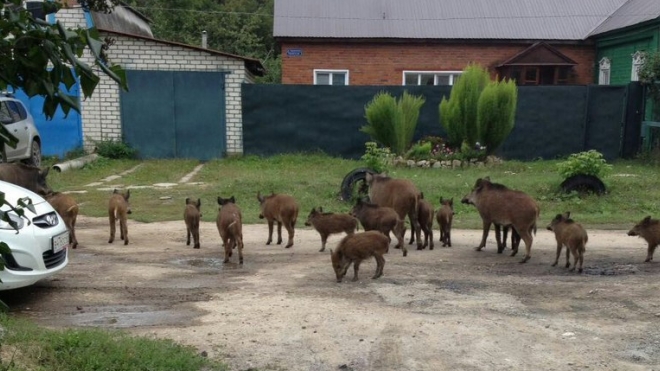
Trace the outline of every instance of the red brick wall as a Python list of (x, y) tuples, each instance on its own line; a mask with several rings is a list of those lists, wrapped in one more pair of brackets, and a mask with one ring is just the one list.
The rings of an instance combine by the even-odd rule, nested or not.
[[(462, 71), (470, 61), (478, 63), (489, 68), (493, 76), (496, 72), (495, 66), (507, 60), (530, 46), (532, 44), (519, 44), (515, 45), (499, 43), (463, 44), (350, 43), (346, 44), (330, 43), (296, 43), (282, 42), (282, 84), (313, 84), (313, 69), (328, 69), (349, 70), (349, 85), (403, 85), (403, 71)], [(575, 68), (576, 74), (574, 84), (593, 84), (595, 51), (594, 46), (551, 45), (578, 64)], [(287, 49), (301, 49), (302, 56), (287, 56)]]

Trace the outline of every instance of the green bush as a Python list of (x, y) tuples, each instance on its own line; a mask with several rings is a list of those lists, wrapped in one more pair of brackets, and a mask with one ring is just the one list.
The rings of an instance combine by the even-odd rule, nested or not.
[(609, 173), (612, 169), (612, 165), (606, 163), (606, 161), (601, 153), (595, 150), (589, 150), (589, 151), (572, 154), (569, 156), (567, 160), (557, 164), (559, 173), (564, 179), (568, 178), (572, 176), (582, 174), (595, 176), (599, 178)]
[(456, 84), (452, 88), (449, 99), (443, 98), (439, 107), (439, 111), (442, 125), (447, 133), (449, 146), (458, 147), (466, 140), (472, 146), (479, 140), (479, 129), (477, 121), (477, 108), (480, 95), (490, 80), (489, 71), (478, 65), (471, 65), (466, 68)]
[(421, 96), (414, 96), (404, 91), (403, 96), (398, 100), (386, 92), (379, 92), (374, 97), (365, 107), (365, 116), (368, 124), (359, 129), (370, 136), (372, 140), (376, 141), (385, 147), (389, 147), (395, 154), (400, 155), (404, 154), (411, 144), (417, 124), (421, 107), (426, 100)]
[(492, 81), (483, 90), (478, 101), (477, 114), (477, 120), (479, 128), (479, 132), (480, 144), (486, 147), (486, 153), (492, 154), (501, 145), (511, 132), (515, 124), (515, 117), (517, 101), (517, 87), (514, 81), (510, 80), (508, 81)]
[(431, 142), (424, 142), (420, 141), (420, 142), (413, 145), (407, 152), (404, 157), (407, 159), (420, 160), (427, 160), (432, 157), (432, 153), (433, 145)]
[(646, 86), (653, 105), (653, 120), (660, 120), (660, 51), (652, 54), (647, 54), (644, 59), (644, 62), (639, 71), (639, 81)]
[(379, 147), (376, 142), (366, 142), (365, 145), (366, 149), (365, 154), (360, 158), (365, 162), (366, 166), (374, 170), (379, 173), (386, 171), (391, 165), (393, 156), (390, 152), (389, 148), (385, 148)]
[(137, 157), (137, 151), (129, 146), (128, 144), (119, 140), (107, 139), (106, 140), (96, 141), (94, 142), (96, 149), (96, 153), (101, 156), (112, 159), (133, 159)]

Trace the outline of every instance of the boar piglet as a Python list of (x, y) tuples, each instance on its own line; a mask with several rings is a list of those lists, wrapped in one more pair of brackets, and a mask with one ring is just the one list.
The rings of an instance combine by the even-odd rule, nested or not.
[[(424, 199), (423, 193), (420, 193), (418, 201), (418, 220), (421, 230), (424, 234), (424, 242), (421, 249), (423, 249), (430, 245), (430, 250), (433, 250), (434, 246), (433, 237), (433, 219), (434, 209), (432, 204), (428, 201)], [(412, 230), (409, 244), (413, 244), (415, 238), (415, 234)]]
[(644, 239), (648, 244), (647, 257), (645, 262), (651, 262), (653, 258), (654, 252), (656, 248), (660, 242), (660, 220), (656, 219), (651, 219), (651, 216), (648, 216), (634, 226), (628, 233), (629, 236), (638, 236)]
[(238, 248), (239, 264), (243, 264), (243, 246), (244, 248), (242, 232), (242, 215), (240, 209), (235, 202), (235, 196), (230, 196), (232, 197), (225, 199), (218, 196), (217, 201), (220, 206), (216, 222), (219, 233), (223, 242), (225, 252), (224, 263), (227, 263), (232, 255), (232, 250), (237, 247)]
[(365, 231), (375, 230), (384, 234), (390, 241), (389, 233), (392, 232), (397, 239), (397, 244), (395, 248), (400, 248), (403, 252), (403, 256), (407, 256), (407, 250), (404, 244), (404, 226), (403, 221), (393, 209), (389, 207), (381, 207), (375, 204), (366, 202), (358, 197), (356, 204), (351, 211), (350, 214), (359, 220)]
[(272, 241), (273, 227), (275, 222), (277, 222), (277, 231), (278, 237), (277, 244), (282, 244), (281, 230), (283, 224), (288, 233), (288, 241), (285, 248), (293, 247), (294, 232), (295, 225), (299, 211), (299, 207), (297, 201), (291, 196), (283, 194), (277, 194), (273, 193), (269, 196), (261, 196), (258, 191), (257, 198), (260, 204), (261, 213), (259, 214), (259, 218), (268, 220), (269, 234), (266, 244), (270, 244)]
[(108, 243), (112, 243), (114, 241), (116, 230), (116, 220), (119, 219), (120, 229), (120, 238), (124, 241), (124, 245), (128, 245), (129, 241), (127, 234), (127, 215), (132, 213), (129, 202), (130, 194), (130, 190), (127, 190), (126, 193), (121, 193), (115, 189), (109, 200), (108, 212), (110, 227), (110, 237)]
[(305, 223), (306, 226), (313, 226), (316, 231), (320, 234), (322, 242), (322, 246), (319, 252), (323, 252), (329, 235), (340, 233), (353, 234), (357, 228), (357, 219), (348, 214), (324, 212), (323, 211), (322, 207), (312, 209)]
[(77, 217), (79, 210), (79, 206), (72, 196), (58, 192), (53, 192), (45, 195), (44, 197), (53, 207), (62, 218), (69, 231), (69, 240), (72, 248), (76, 250), (78, 243), (75, 233), (75, 226)]
[(418, 219), (419, 213), (419, 201), (421, 193), (411, 181), (406, 179), (394, 179), (384, 175), (367, 173), (365, 179), (369, 189), (369, 196), (370, 202), (382, 207), (389, 207), (395, 210), (401, 220), (405, 220), (406, 215), (410, 218), (411, 233), (414, 233), (417, 241), (417, 249), (420, 251), (423, 247), (421, 239), (421, 227)]
[(440, 232), (440, 241), (443, 247), (451, 247), (451, 230), (454, 212), (453, 209), (453, 198), (449, 199), (443, 199), (441, 196), (440, 201), (441, 206), (437, 212), (436, 217), (439, 226)]
[(354, 276), (352, 280), (357, 282), (359, 267), (362, 261), (373, 256), (376, 260), (377, 266), (375, 274), (372, 278), (376, 279), (382, 276), (385, 263), (383, 255), (387, 251), (389, 244), (389, 239), (383, 234), (377, 231), (366, 231), (366, 232), (347, 235), (340, 242), (334, 251), (330, 249), (332, 265), (336, 275), (337, 282), (341, 282), (347, 271), (351, 263), (353, 263), (354, 269)]
[(191, 234), (192, 236), (195, 250), (200, 248), (200, 237), (199, 233), (201, 213), (201, 201), (198, 197), (197, 202), (190, 198), (186, 198), (185, 203), (185, 207), (183, 216), (186, 227), (186, 245), (190, 246), (191, 242)]
[(556, 216), (546, 228), (554, 232), (557, 243), (557, 248), (556, 259), (552, 266), (556, 266), (561, 254), (562, 246), (566, 246), (566, 268), (570, 267), (569, 256), (569, 249), (574, 258), (574, 263), (570, 271), (574, 271), (579, 261), (579, 267), (578, 272), (583, 272), (583, 259), (588, 239), (587, 234), (583, 226), (570, 219), (570, 211), (563, 214), (557, 214)]
[[(531, 257), (531, 249), (533, 240), (532, 233), (535, 229), (536, 223), (540, 210), (535, 200), (524, 192), (513, 190), (499, 184), (493, 183), (486, 177), (477, 180), (471, 192), (463, 198), (461, 202), (474, 205), (477, 209), (482, 219), (483, 227), (483, 233), (481, 242), (475, 250), (480, 251), (485, 245), (491, 224), (498, 224), (502, 226), (512, 226), (520, 236), (525, 243), (526, 251), (521, 263), (527, 262)], [(516, 245), (511, 256), (515, 256), (518, 250)], [(502, 248), (498, 242), (498, 250)]]
[(0, 163), (0, 179), (27, 189), (42, 196), (52, 192), (50, 188), (47, 184), (46, 178), (49, 172), (49, 167), (42, 170), (37, 167), (20, 163)]

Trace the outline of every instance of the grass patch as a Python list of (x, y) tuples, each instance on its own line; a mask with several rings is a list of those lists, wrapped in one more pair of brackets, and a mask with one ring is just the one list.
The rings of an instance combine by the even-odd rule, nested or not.
[(116, 330), (84, 329), (51, 330), (39, 327), (27, 321), (0, 315), (0, 324), (3, 329), (2, 346), (0, 354), (0, 368), (7, 371), (22, 370), (65, 370), (69, 371), (112, 370), (118, 371), (149, 370), (157, 371), (184, 370), (224, 371), (228, 369), (225, 365), (198, 355), (194, 348), (179, 345), (169, 340), (159, 340), (132, 336)]
[[(639, 161), (618, 161), (613, 163), (612, 173), (603, 179), (608, 188), (608, 194), (601, 196), (583, 196), (561, 193), (558, 188), (562, 180), (557, 171), (558, 161), (538, 161), (528, 162), (508, 161), (503, 164), (488, 168), (441, 169), (395, 168), (388, 173), (393, 177), (411, 179), (437, 209), (439, 197), (454, 198), (456, 215), (454, 225), (458, 228), (480, 228), (480, 218), (473, 206), (460, 204), (460, 199), (469, 192), (477, 178), (488, 176), (494, 181), (528, 193), (539, 201), (541, 208), (541, 228), (557, 213), (571, 211), (576, 220), (588, 226), (604, 228), (627, 228), (647, 215), (659, 216), (660, 212), (660, 191), (655, 186), (658, 167)], [(181, 184), (171, 188), (135, 189), (131, 191), (132, 219), (147, 222), (182, 219), (185, 197), (202, 198), (203, 221), (214, 221), (217, 213), (217, 197), (235, 196), (246, 223), (264, 223), (258, 218), (259, 208), (256, 195), (259, 190), (262, 194), (287, 193), (297, 198), (301, 206), (298, 225), (301, 226), (312, 207), (323, 206), (326, 211), (347, 212), (352, 206), (338, 199), (342, 179), (349, 171), (365, 165), (360, 161), (332, 158), (322, 154), (299, 154), (268, 157), (247, 156), (209, 161), (191, 182), (205, 182), (201, 186)], [(144, 161), (136, 172), (102, 186), (85, 188), (84, 185), (131, 168), (141, 162), (130, 160), (104, 160), (84, 168), (49, 176), (50, 185), (57, 190), (71, 190), (90, 189), (87, 194), (73, 195), (82, 204), (81, 211), (84, 215), (105, 216), (110, 191), (100, 192), (96, 188), (117, 184), (140, 186), (166, 182), (175, 183), (199, 163), (194, 160), (162, 160)]]

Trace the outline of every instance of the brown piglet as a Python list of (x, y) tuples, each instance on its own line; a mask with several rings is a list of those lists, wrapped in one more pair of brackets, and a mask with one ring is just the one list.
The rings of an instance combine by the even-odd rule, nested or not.
[(45, 195), (44, 197), (53, 207), (62, 218), (69, 231), (69, 240), (72, 248), (76, 250), (78, 243), (75, 233), (75, 227), (77, 216), (79, 211), (79, 207), (76, 201), (70, 195), (58, 192), (53, 192)]
[(324, 251), (327, 240), (330, 235), (340, 233), (353, 234), (357, 228), (357, 219), (352, 216), (347, 214), (323, 212), (322, 207), (312, 209), (305, 223), (306, 226), (313, 226), (316, 231), (320, 234), (322, 245), (320, 252)]
[(272, 238), (274, 223), (277, 222), (277, 231), (278, 237), (277, 244), (282, 244), (281, 230), (283, 225), (288, 233), (288, 241), (285, 248), (293, 247), (294, 241), (295, 225), (298, 217), (299, 209), (297, 201), (291, 196), (283, 194), (277, 194), (273, 193), (269, 196), (261, 196), (258, 191), (257, 198), (260, 204), (261, 211), (259, 215), (260, 219), (266, 219), (268, 223), (269, 231), (268, 239), (266, 243), (267, 245), (272, 242)]
[(574, 258), (573, 266), (569, 271), (574, 271), (579, 262), (578, 272), (583, 272), (583, 259), (588, 239), (587, 233), (581, 224), (577, 223), (570, 218), (570, 211), (563, 214), (557, 214), (556, 216), (546, 228), (554, 232), (557, 243), (557, 248), (556, 259), (552, 266), (556, 266), (561, 254), (562, 246), (566, 246), (566, 268), (570, 267), (569, 256), (569, 249)]
[(382, 276), (385, 263), (383, 255), (387, 250), (389, 243), (389, 239), (383, 234), (377, 231), (366, 231), (366, 232), (351, 234), (344, 237), (337, 246), (335, 250), (330, 249), (332, 265), (336, 275), (337, 282), (341, 282), (347, 271), (351, 263), (353, 263), (354, 269), (354, 274), (353, 281), (357, 281), (359, 268), (362, 261), (373, 256), (376, 260), (377, 266), (375, 274), (372, 278), (376, 279)]
[(632, 228), (628, 233), (629, 236), (638, 236), (644, 239), (648, 243), (646, 262), (651, 262), (656, 248), (660, 243), (660, 220), (651, 218), (651, 216), (648, 216), (634, 226)]
[(185, 207), (183, 216), (186, 227), (186, 244), (188, 247), (191, 243), (191, 234), (194, 243), (193, 247), (196, 249), (200, 249), (200, 237), (199, 233), (201, 213), (201, 201), (198, 197), (197, 202), (190, 198), (186, 198), (185, 203)]
[(225, 253), (223, 262), (228, 263), (234, 248), (238, 248), (239, 264), (243, 264), (243, 247), (244, 249), (242, 230), (242, 215), (240, 209), (235, 202), (235, 197), (233, 196), (226, 199), (218, 197), (217, 201), (220, 206), (216, 223), (220, 235), (223, 242)]
[(440, 234), (440, 241), (443, 247), (451, 247), (451, 230), (454, 212), (453, 209), (453, 198), (449, 199), (443, 199), (441, 196), (440, 201), (441, 206), (437, 212), (436, 217), (439, 226)]
[[(432, 204), (428, 201), (424, 199), (423, 193), (420, 193), (418, 201), (418, 220), (421, 230), (424, 234), (424, 242), (422, 246), (422, 250), (428, 246), (430, 250), (434, 250), (433, 231), (433, 219), (434, 209)], [(411, 231), (411, 236), (409, 244), (413, 244), (415, 239), (415, 235), (414, 231)]]
[(120, 238), (124, 241), (124, 245), (128, 245), (129, 241), (127, 234), (127, 215), (132, 213), (129, 202), (130, 194), (130, 190), (127, 190), (126, 193), (121, 193), (115, 189), (109, 200), (108, 212), (110, 225), (110, 237), (108, 243), (112, 243), (114, 241), (116, 230), (116, 220), (119, 219), (120, 229)]
[(351, 211), (350, 214), (359, 220), (365, 231), (375, 230), (381, 232), (389, 239), (389, 233), (392, 232), (397, 239), (397, 244), (395, 248), (401, 248), (403, 252), (403, 256), (407, 256), (407, 250), (404, 244), (404, 226), (403, 221), (393, 209), (389, 207), (381, 207), (375, 204), (366, 202), (358, 197), (356, 204)]

